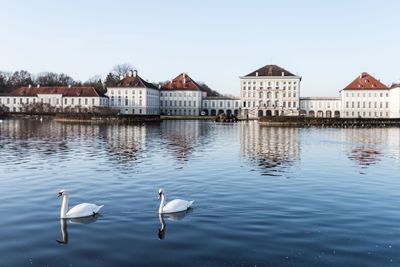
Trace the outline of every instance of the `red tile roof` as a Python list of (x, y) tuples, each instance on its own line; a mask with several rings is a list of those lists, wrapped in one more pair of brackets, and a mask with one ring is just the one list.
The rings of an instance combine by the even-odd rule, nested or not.
[(175, 78), (171, 81), (168, 82), (162, 86), (162, 90), (203, 90), (203, 88), (198, 84), (189, 76), (185, 73), (181, 73)]
[[(136, 74), (137, 75), (127, 76), (121, 80), (117, 83), (116, 87), (140, 87), (156, 89), (158, 90), (158, 87), (155, 85), (144, 80), (138, 75)], [(109, 86), (112, 87), (114, 86)]]
[(372, 90), (381, 89), (388, 89), (388, 86), (387, 86), (378, 80), (376, 78), (365, 72), (362, 72), (357, 78), (344, 88), (344, 90), (369, 90), (374, 89)]
[(295, 76), (295, 75), (288, 71), (276, 65), (267, 65), (265, 66), (260, 68), (246, 75), (245, 77), (260, 76)]
[(36, 96), (39, 94), (60, 94), (66, 97), (104, 97), (104, 95), (96, 90), (94, 87), (82, 86), (71, 87), (65, 86), (62, 87), (58, 86), (53, 86), (51, 87), (21, 87), (9, 93), (10, 96)]

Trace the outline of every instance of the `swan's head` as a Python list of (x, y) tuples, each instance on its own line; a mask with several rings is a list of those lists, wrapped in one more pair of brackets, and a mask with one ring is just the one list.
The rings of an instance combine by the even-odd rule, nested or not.
[(68, 192), (64, 189), (63, 189), (59, 191), (57, 197), (60, 197), (64, 195), (68, 195)]
[(164, 193), (164, 190), (161, 188), (160, 187), (158, 195), (158, 198), (159, 200)]

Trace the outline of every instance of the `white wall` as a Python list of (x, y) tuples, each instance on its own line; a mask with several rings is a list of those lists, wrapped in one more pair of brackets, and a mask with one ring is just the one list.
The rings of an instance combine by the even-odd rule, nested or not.
[(390, 89), (381, 89), (379, 90), (342, 90), (341, 93), (343, 116), (341, 117), (348, 118), (355, 118), (359, 117), (368, 118), (390, 118), (390, 111), (389, 107), (390, 101)]
[(120, 113), (125, 114), (157, 115), (159, 114), (160, 110), (159, 108), (160, 98), (159, 90), (151, 88), (139, 87), (109, 87), (106, 94), (109, 98), (109, 103), (111, 108), (118, 109)]
[(258, 117), (258, 110), (262, 110), (265, 116), (266, 111), (268, 110), (272, 111), (273, 116), (277, 110), (280, 115), (294, 116), (298, 115), (301, 77), (297, 76), (255, 76), (250, 77), (240, 77), (241, 89), (241, 97), (242, 116)]
[(203, 95), (206, 94), (199, 90), (162, 90), (160, 93), (160, 105), (161, 113), (165, 114), (176, 115), (200, 115)]
[(338, 97), (311, 97), (305, 98), (300, 99), (301, 114), (310, 117), (340, 117), (342, 109), (341, 104), (341, 99)]
[(390, 92), (390, 117), (393, 118), (400, 118), (400, 85), (396, 87), (391, 89)]

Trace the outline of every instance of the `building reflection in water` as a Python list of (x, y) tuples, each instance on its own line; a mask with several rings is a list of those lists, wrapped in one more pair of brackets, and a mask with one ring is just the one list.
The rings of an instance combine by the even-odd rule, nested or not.
[(123, 125), (113, 124), (105, 126), (104, 131), (104, 135), (103, 137), (105, 141), (106, 150), (111, 158), (117, 161), (124, 162), (132, 161), (136, 161), (138, 157), (146, 148), (146, 143), (147, 133), (149, 130), (150, 126), (138, 125)]
[(25, 119), (18, 119), (14, 120), (5, 120), (0, 126), (1, 139), (0, 148), (8, 147), (17, 152), (13, 155), (23, 158), (27, 156), (27, 151), (34, 151), (44, 156), (58, 153), (66, 157), (77, 144), (85, 148), (85, 153), (96, 153), (104, 151), (106, 157), (110, 157), (110, 162), (116, 161), (128, 163), (137, 161), (146, 151), (166, 151), (180, 162), (187, 162), (195, 150), (201, 150), (212, 141), (208, 136), (213, 127), (211, 123), (199, 121), (165, 121), (161, 123), (133, 124), (102, 124), (57, 122), (53, 120), (45, 120), (42, 124), (39, 120)]
[(252, 122), (242, 122), (240, 126), (241, 150), (243, 155), (247, 157), (263, 170), (263, 175), (278, 175), (286, 167), (291, 165), (300, 159), (299, 136), (299, 128), (284, 127), (270, 127), (262, 126), (253, 120)]
[(386, 142), (392, 142), (395, 140), (393, 138), (389, 138), (390, 129), (384, 128), (371, 128), (369, 129), (343, 129), (343, 134), (342, 138), (345, 143), (350, 144), (347, 154), (348, 154), (348, 158), (354, 162), (358, 165), (365, 168), (371, 165), (375, 164), (381, 160), (379, 159), (383, 156), (382, 147)]
[(202, 149), (210, 140), (208, 136), (213, 125), (206, 122), (198, 121), (186, 121), (172, 120), (162, 121), (161, 129), (163, 144), (166, 147), (167, 151), (171, 152), (174, 158), (175, 158), (179, 161), (184, 162), (188, 161), (191, 156), (196, 149)]

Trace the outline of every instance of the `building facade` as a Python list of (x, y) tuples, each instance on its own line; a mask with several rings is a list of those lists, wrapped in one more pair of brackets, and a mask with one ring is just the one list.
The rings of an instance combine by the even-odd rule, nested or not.
[(329, 118), (333, 117), (337, 118), (341, 116), (341, 105), (342, 103), (340, 97), (300, 97), (300, 115), (308, 117), (322, 117)]
[(160, 115), (160, 93), (159, 88), (155, 85), (146, 81), (139, 76), (136, 71), (129, 71), (126, 77), (121, 77), (120, 81), (116, 85), (108, 86), (106, 95), (109, 97), (110, 107), (118, 110), (120, 114), (154, 115)]
[(391, 89), (386, 85), (381, 82), (374, 77), (364, 71), (354, 80), (342, 90), (340, 92), (342, 104), (342, 118), (390, 118), (395, 115), (391, 113), (390, 106), (390, 93)]
[(398, 83), (394, 83), (390, 88), (389, 97), (390, 114), (391, 118), (400, 118), (400, 80)]
[(223, 97), (207, 97), (203, 99), (202, 104), (202, 110), (204, 115), (215, 116), (224, 113), (228, 115), (232, 114), (236, 116), (240, 115), (240, 105), (241, 101), (240, 98), (231, 97), (227, 97), (221, 96)]
[(293, 74), (286, 70), (276, 65), (267, 65), (240, 78), (240, 84), (241, 90), (240, 94), (241, 102), (241, 116), (245, 118), (254, 118), (264, 116), (295, 116), (299, 115), (299, 101), (301, 77)]
[(35, 87), (30, 86), (19, 88), (6, 95), (0, 96), (0, 105), (4, 105), (9, 112), (26, 112), (30, 111), (41, 112), (57, 112), (78, 111), (87, 112), (96, 107), (108, 107), (108, 97), (97, 91), (94, 87), (80, 86), (67, 86), (61, 87), (57, 86), (49, 87), (42, 87), (39, 85)]
[(199, 84), (198, 84), (190, 77), (185, 73), (180, 73), (177, 77), (170, 81), (166, 83), (161, 87), (160, 96), (160, 104), (161, 114), (166, 115), (187, 115), (196, 116), (200, 115), (201, 110), (202, 106), (202, 99), (208, 95)]

